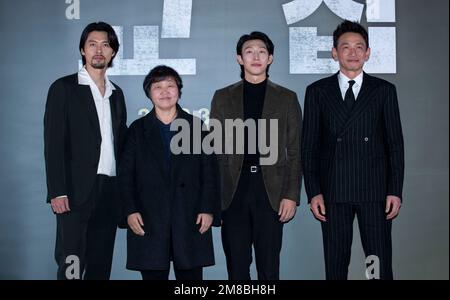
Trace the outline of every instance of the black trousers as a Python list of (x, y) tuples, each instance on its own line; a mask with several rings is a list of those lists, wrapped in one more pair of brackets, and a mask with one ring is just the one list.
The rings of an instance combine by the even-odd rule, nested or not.
[(243, 170), (241, 175), (235, 195), (229, 208), (223, 212), (222, 217), (223, 222), (221, 231), (222, 235), (222, 242), (226, 258), (228, 275), (230, 280), (250, 280), (250, 266), (252, 262), (252, 244), (255, 250), (256, 266), (259, 280), (279, 280), (279, 267), (280, 253), (282, 245), (282, 237), (283, 225), (279, 220), (278, 213), (274, 211), (270, 205), (264, 184), (261, 172), (251, 173), (247, 170)]
[(346, 280), (348, 275), (348, 268), (350, 261), (353, 236), (353, 223), (355, 215), (357, 216), (359, 229), (363, 248), (366, 257), (374, 255), (378, 257), (379, 261), (379, 279), (389, 280), (393, 280), (392, 261), (392, 249), (391, 234), (392, 220), (386, 220), (385, 205), (384, 201), (375, 203), (348, 203), (326, 204), (326, 222), (321, 222), (322, 227), (326, 273), (326, 280)]
[[(55, 258), (58, 265), (57, 278), (61, 280), (68, 279), (108, 280), (110, 277), (117, 224), (116, 214), (116, 207), (114, 202), (116, 178), (103, 175), (97, 175), (90, 199), (79, 206), (72, 205), (69, 197), (69, 204), (71, 211), (61, 214), (57, 214), (57, 231), (55, 253)], [(78, 261), (76, 263), (73, 258)]]
[[(176, 280), (203, 280), (203, 267), (197, 267), (192, 269), (184, 270), (180, 270), (175, 267), (174, 269)], [(170, 270), (141, 270), (142, 280), (168, 280)]]

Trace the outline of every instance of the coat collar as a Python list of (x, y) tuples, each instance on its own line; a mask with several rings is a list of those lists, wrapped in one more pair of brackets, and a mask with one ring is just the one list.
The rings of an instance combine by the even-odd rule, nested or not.
[[(86, 108), (86, 113), (90, 122), (97, 139), (101, 141), (101, 136), (100, 125), (97, 112), (95, 105), (94, 99), (89, 85), (81, 84), (78, 81), (78, 75), (77, 73), (73, 76), (75, 91), (78, 97), (84, 104), (83, 106)], [(113, 133), (115, 140), (117, 140), (117, 134), (119, 127), (120, 118), (119, 115), (123, 113), (120, 108), (119, 101), (119, 91), (111, 81), (112, 87), (112, 93), (109, 99), (111, 111), (111, 117)]]
[[(279, 102), (277, 104), (278, 96), (278, 86), (267, 78), (267, 84), (262, 115), (261, 119), (269, 119), (271, 115), (275, 112)], [(239, 119), (244, 119), (244, 98), (243, 81), (240, 81), (235, 84), (231, 86), (231, 93), (230, 105), (233, 112), (234, 118)]]
[[(156, 114), (154, 107), (147, 115), (143, 117), (143, 125), (144, 135), (146, 143), (146, 147), (150, 152), (157, 164), (162, 176), (169, 182), (168, 180), (174, 176), (177, 172), (180, 167), (180, 163), (182, 159), (183, 154), (177, 155), (171, 154), (171, 165), (170, 174), (168, 168), (165, 164), (166, 160), (165, 157), (163, 140), (161, 134), (159, 122), (156, 116)], [(185, 119), (191, 124), (191, 119), (189, 114), (187, 113), (177, 104), (177, 115), (176, 119)], [(191, 141), (192, 139), (192, 125), (191, 127)], [(176, 134), (180, 132), (180, 130), (175, 133)]]
[(355, 103), (353, 109), (344, 126), (342, 132), (342, 134), (346, 132), (362, 114), (365, 110), (369, 108), (371, 103), (374, 98), (373, 96), (373, 92), (376, 88), (372, 77), (368, 74), (364, 73), (362, 86)]
[(338, 78), (338, 73), (337, 73), (329, 77), (325, 84), (329, 87), (324, 91), (327, 102), (330, 105), (333, 112), (340, 125), (341, 129), (339, 133), (341, 135), (345, 133), (361, 115), (366, 110), (373, 99), (372, 93), (376, 87), (374, 84), (373, 77), (364, 72), (362, 86), (350, 115), (348, 113), (342, 98)]

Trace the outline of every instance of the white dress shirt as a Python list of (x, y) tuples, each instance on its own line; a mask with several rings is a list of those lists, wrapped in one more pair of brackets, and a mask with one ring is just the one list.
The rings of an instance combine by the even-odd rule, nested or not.
[(356, 101), (361, 88), (363, 80), (363, 72), (361, 72), (358, 76), (353, 79), (350, 79), (341, 72), (339, 72), (338, 77), (339, 85), (342, 97), (342, 101), (343, 99), (344, 101), (346, 92), (349, 87), (349, 85), (348, 81), (352, 80), (356, 81), (352, 88), (355, 98)]
[(78, 83), (81, 85), (89, 85), (93, 96), (98, 117), (102, 141), (101, 142), (100, 157), (97, 170), (97, 174), (101, 174), (109, 176), (116, 176), (116, 163), (114, 151), (114, 139), (112, 125), (110, 102), (109, 98), (112, 94), (112, 91), (116, 89), (105, 74), (105, 94), (102, 96), (97, 86), (90, 76), (84, 66), (78, 73)]

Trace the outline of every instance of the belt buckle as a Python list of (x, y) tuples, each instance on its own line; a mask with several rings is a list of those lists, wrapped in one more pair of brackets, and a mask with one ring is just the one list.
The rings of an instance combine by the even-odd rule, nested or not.
[(250, 168), (250, 172), (253, 173), (257, 173), (257, 169), (258, 171), (257, 166), (251, 166)]

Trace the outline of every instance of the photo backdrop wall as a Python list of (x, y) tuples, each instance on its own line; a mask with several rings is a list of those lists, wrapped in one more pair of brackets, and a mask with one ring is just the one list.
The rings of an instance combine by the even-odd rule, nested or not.
[[(0, 0), (0, 86), (0, 193), (0, 279), (53, 279), (56, 275), (56, 264), (53, 257), (56, 225), (55, 218), (45, 201), (46, 193), (45, 171), (43, 157), (43, 116), (47, 92), (51, 83), (59, 77), (76, 72), (80, 68), (79, 39), (83, 28), (90, 22), (102, 20), (113, 25), (121, 40), (121, 47), (113, 69), (109, 70), (111, 80), (121, 86), (126, 98), (129, 124), (152, 108), (142, 89), (143, 76), (156, 64), (169, 64), (181, 72), (184, 83), (183, 95), (180, 104), (186, 109), (208, 119), (211, 97), (215, 90), (239, 80), (240, 69), (236, 61), (235, 48), (237, 40), (242, 34), (257, 30), (267, 33), (275, 44), (275, 58), (270, 70), (270, 79), (297, 92), (302, 108), (305, 88), (309, 83), (337, 71), (337, 64), (331, 60), (332, 31), (345, 18), (359, 21), (369, 28), (372, 56), (365, 70), (396, 84), (405, 139), (406, 168), (403, 207), (393, 226), (393, 252), (394, 276), (399, 279), (448, 279), (449, 265), (448, 171), (449, 31), (448, 0), (369, 0), (365, 1), (297, 0), (70, 0), (28, 0), (12, 1)], [(294, 220), (285, 226), (280, 275), (282, 279), (321, 279), (325, 278), (320, 225), (311, 215), (302, 189), (302, 203)], [(125, 270), (126, 249), (125, 232), (121, 230), (117, 234), (112, 279), (141, 279), (138, 273)], [(214, 228), (216, 265), (205, 269), (205, 279), (227, 279), (219, 229)], [(355, 233), (349, 278), (364, 279), (364, 257), (355, 220)]]

